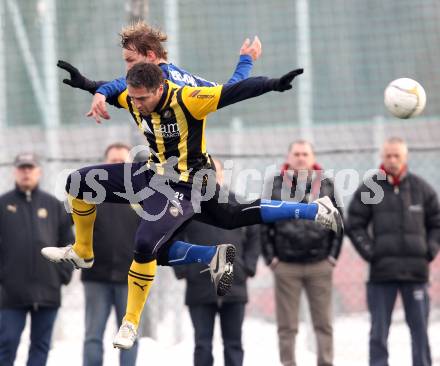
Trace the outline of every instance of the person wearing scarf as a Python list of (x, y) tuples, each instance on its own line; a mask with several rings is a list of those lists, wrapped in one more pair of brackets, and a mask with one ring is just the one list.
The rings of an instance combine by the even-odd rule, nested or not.
[[(300, 293), (304, 289), (309, 302), (317, 343), (318, 365), (333, 366), (332, 290), (332, 273), (341, 248), (342, 237), (326, 229), (321, 229), (314, 222), (296, 221), (291, 220), (262, 226), (261, 242), (264, 259), (274, 272), (276, 308), (280, 359), (283, 366), (295, 366), (295, 340), (298, 329), (298, 320)], [(273, 189), (269, 193), (273, 199), (281, 199), (307, 203), (328, 195), (336, 207), (335, 193), (333, 182), (325, 176), (322, 168), (316, 161), (312, 145), (306, 140), (297, 140), (289, 146), (286, 162), (282, 167), (280, 175), (274, 178)]]
[(378, 172), (364, 182), (356, 192), (348, 210), (347, 233), (361, 257), (369, 263), (369, 277), (367, 285), (367, 296), (368, 308), (371, 315), (371, 327), (369, 345), (369, 366), (388, 366), (387, 340), (394, 306), (398, 293), (400, 293), (405, 311), (405, 318), (411, 332), (412, 362), (414, 366), (427, 366), (432, 365), (428, 336), (429, 295), (428, 297), (429, 263), (434, 259), (440, 248), (440, 207), (437, 194), (431, 186), (422, 178), (407, 169), (408, 149), (406, 144), (402, 139), (394, 137), (385, 141), (382, 150), (382, 163)]

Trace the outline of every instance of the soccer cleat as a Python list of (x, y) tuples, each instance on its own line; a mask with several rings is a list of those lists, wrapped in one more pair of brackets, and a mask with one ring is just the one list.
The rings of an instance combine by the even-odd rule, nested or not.
[(334, 206), (332, 202), (328, 196), (326, 196), (313, 201), (318, 204), (318, 212), (314, 220), (326, 228), (331, 230), (335, 232), (339, 235), (343, 235), (343, 221), (341, 216), (338, 210)]
[(69, 245), (65, 247), (46, 247), (41, 249), (41, 254), (48, 260), (56, 263), (60, 263), (65, 262), (70, 263), (77, 269), (87, 269), (92, 267), (94, 262), (94, 258), (86, 259), (79, 257), (74, 251), (72, 245)]
[(230, 289), (232, 285), (233, 279), (233, 265), (235, 258), (235, 253), (236, 251), (234, 246), (230, 244), (221, 244), (216, 246), (216, 252), (213, 257), (209, 265), (208, 269), (211, 275), (212, 280), (216, 289), (217, 296), (224, 296)]
[(136, 342), (137, 333), (135, 325), (130, 322), (123, 320), (122, 324), (120, 327), (118, 332), (115, 337), (113, 341), (113, 347), (121, 349), (129, 349), (133, 347), (135, 340)]

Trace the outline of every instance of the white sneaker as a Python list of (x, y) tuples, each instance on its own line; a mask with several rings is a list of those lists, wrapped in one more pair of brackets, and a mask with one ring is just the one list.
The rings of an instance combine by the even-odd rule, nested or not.
[(72, 264), (76, 269), (87, 269), (92, 267), (94, 262), (94, 258), (88, 259), (84, 259), (78, 256), (74, 251), (72, 245), (69, 245), (65, 247), (46, 247), (41, 249), (41, 253), (44, 257), (50, 261), (57, 263), (67, 262)]
[(129, 349), (133, 346), (137, 336), (136, 326), (132, 323), (125, 320), (124, 319), (120, 327), (118, 332), (115, 337), (113, 341), (113, 347), (121, 349)]
[(224, 296), (230, 289), (232, 285), (234, 275), (233, 272), (233, 265), (235, 258), (236, 249), (232, 244), (221, 244), (216, 247), (217, 248), (216, 252), (211, 261), (207, 270), (209, 270), (218, 296)]
[(343, 221), (339, 212), (334, 206), (331, 200), (327, 195), (323, 197), (318, 199), (313, 202), (318, 204), (318, 211), (316, 216), (315, 221), (319, 223), (326, 228), (331, 230), (335, 232), (339, 235), (342, 235), (344, 227), (343, 225)]

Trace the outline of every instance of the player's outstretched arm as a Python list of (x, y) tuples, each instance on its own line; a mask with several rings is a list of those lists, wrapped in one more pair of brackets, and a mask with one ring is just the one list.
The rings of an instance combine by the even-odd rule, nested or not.
[(124, 91), (115, 97), (106, 98), (105, 96), (97, 92), (95, 94), (92, 100), (92, 103), (89, 112), (85, 115), (88, 117), (92, 117), (97, 123), (101, 124), (101, 118), (106, 120), (110, 119), (110, 115), (108, 114), (107, 109), (106, 103), (110, 104), (118, 108), (123, 108), (128, 110), (129, 106), (127, 102), (127, 98), (128, 92), (126, 88)]
[(70, 73), (70, 79), (64, 79), (62, 82), (74, 88), (77, 88), (88, 91), (93, 94), (97, 92), (103, 95), (107, 98), (116, 97), (124, 91), (127, 87), (125, 77), (121, 77), (110, 81), (97, 81), (91, 80), (82, 75), (78, 69), (71, 64), (63, 60), (59, 60), (57, 64), (58, 67)]
[(125, 76), (123, 76), (106, 83), (102, 84), (95, 92), (103, 95), (108, 99), (114, 98), (124, 92), (127, 87)]
[(251, 44), (249, 38), (246, 39), (243, 44), (240, 50), (240, 55), (247, 55), (251, 57), (253, 61), (256, 61), (261, 55), (262, 51), (262, 47), (261, 42), (258, 36), (255, 36)]
[(297, 69), (291, 71), (280, 78), (276, 79), (269, 79), (266, 77), (252, 77), (238, 82), (234, 84), (219, 85), (215, 87), (183, 87), (182, 92), (182, 98), (189, 112), (197, 119), (203, 119), (209, 114), (219, 109), (238, 102), (258, 96), (271, 91), (277, 91), (282, 92), (292, 88), (292, 83), (295, 77), (303, 73), (303, 69)]
[(57, 67), (58, 67), (68, 72), (70, 76), (70, 79), (63, 79), (63, 83), (70, 86), (74, 88), (78, 88), (89, 92), (92, 94), (94, 94), (100, 86), (106, 84), (108, 81), (94, 81), (87, 78), (83, 75), (81, 73), (78, 69), (71, 64), (67, 62), (62, 60), (58, 60)]
[(252, 77), (241, 81), (231, 85), (223, 85), (217, 108), (219, 109), (238, 102), (248, 99), (253, 98), (268, 92), (273, 91), (283, 92), (292, 89), (292, 83), (295, 77), (302, 74), (304, 70), (302, 69), (296, 69), (291, 71), (279, 78), (273, 79), (269, 79), (266, 77)]
[(260, 57), (262, 50), (261, 43), (258, 37), (256, 35), (252, 43), (248, 37), (241, 46), (240, 53), (239, 61), (236, 66), (236, 67), (232, 76), (225, 84), (233, 84), (237, 82), (245, 79), (249, 77), (251, 71), (253, 66), (253, 61), (255, 61)]
[(93, 97), (90, 109), (86, 114), (87, 117), (92, 117), (99, 125), (101, 122), (101, 118), (104, 119), (109, 120), (110, 116), (107, 110), (106, 101), (106, 97), (103, 95), (99, 93), (95, 93)]
[[(78, 69), (71, 64), (63, 60), (59, 60), (56, 66), (70, 73), (70, 79), (64, 79), (62, 82), (74, 88), (78, 88), (89, 92), (94, 95), (90, 109), (86, 116), (94, 118), (97, 123), (101, 123), (101, 119), (110, 119), (110, 115), (107, 111), (106, 102), (118, 108), (124, 107), (118, 103), (118, 96), (125, 91), (126, 87), (125, 77), (118, 78), (110, 82), (104, 81), (94, 81), (89, 79), (82, 75)], [(104, 90), (109, 96), (102, 94)]]

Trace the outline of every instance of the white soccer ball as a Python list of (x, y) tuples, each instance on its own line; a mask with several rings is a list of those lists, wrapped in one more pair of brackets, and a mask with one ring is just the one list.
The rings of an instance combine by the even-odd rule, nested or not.
[(426, 94), (424, 88), (415, 80), (408, 78), (399, 78), (389, 83), (384, 92), (384, 102), (387, 109), (395, 116), (399, 118), (405, 119), (417, 116), (424, 110), (426, 103)]

